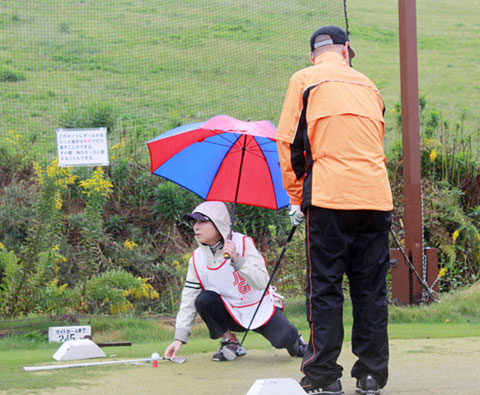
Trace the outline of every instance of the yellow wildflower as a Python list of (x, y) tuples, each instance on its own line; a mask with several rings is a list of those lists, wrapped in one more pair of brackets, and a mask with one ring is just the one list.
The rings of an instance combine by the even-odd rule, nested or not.
[(37, 177), (38, 182), (41, 186), (44, 182), (44, 177), (41, 165), (37, 162), (36, 161), (32, 161), (33, 168), (35, 173)]
[(145, 284), (145, 283), (141, 285), (141, 287), (140, 291), (136, 296), (136, 298), (139, 299), (143, 297), (143, 298), (150, 299), (159, 299), (159, 295), (157, 291), (155, 290), (151, 284)]
[(128, 239), (126, 240), (125, 240), (124, 244), (127, 249), (131, 251), (132, 250), (136, 247), (138, 247), (138, 244), (133, 241), (132, 241)]
[(60, 210), (62, 208), (63, 200), (62, 200), (60, 191), (57, 190), (55, 193), (54, 200), (55, 198), (55, 206), (57, 210)]
[(84, 189), (83, 193), (89, 196), (96, 195), (98, 194), (102, 196), (109, 197), (109, 195), (112, 191), (113, 187), (112, 183), (104, 178), (104, 173), (101, 167), (97, 167), (94, 171), (92, 176), (90, 179), (84, 180), (79, 182), (79, 185)]
[(55, 181), (57, 186), (64, 188), (68, 185), (74, 184), (77, 178), (80, 178), (77, 176), (72, 174), (71, 169), (72, 168), (58, 168), (60, 169), (57, 174), (62, 178), (59, 178)]
[(5, 249), (5, 247), (0, 241), (0, 250)]
[(435, 149), (433, 149), (430, 154), (430, 159), (432, 163), (436, 158), (438, 154), (437, 150)]
[(13, 129), (12, 129), (7, 132), (8, 133), (6, 138), (5, 139), (7, 142), (15, 146), (17, 146), (20, 144), (21, 138), (22, 136), (19, 134)]
[(447, 268), (442, 268), (439, 272), (438, 276), (439, 278), (443, 278), (447, 271)]
[(122, 293), (123, 296), (126, 297), (133, 295), (135, 295), (136, 291), (136, 289), (134, 288), (129, 288), (128, 290), (124, 290)]
[(116, 144), (111, 147), (111, 150), (113, 150), (122, 148), (125, 144), (125, 137), (123, 137), (121, 141), (121, 142)]
[(458, 238), (459, 234), (459, 230), (455, 230), (453, 234), (452, 235), (452, 239), (453, 243), (455, 243), (457, 238)]
[(131, 302), (127, 301), (125, 301), (125, 302), (117, 304), (113, 305), (115, 304), (110, 305), (110, 312), (112, 315), (122, 313), (127, 313), (128, 311), (133, 309), (133, 306)]

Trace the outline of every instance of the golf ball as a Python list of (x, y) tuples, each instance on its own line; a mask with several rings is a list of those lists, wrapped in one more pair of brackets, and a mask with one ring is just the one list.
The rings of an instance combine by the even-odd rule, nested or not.
[(156, 352), (154, 352), (153, 354), (152, 352), (151, 359), (154, 360), (158, 360), (160, 359), (160, 355)]

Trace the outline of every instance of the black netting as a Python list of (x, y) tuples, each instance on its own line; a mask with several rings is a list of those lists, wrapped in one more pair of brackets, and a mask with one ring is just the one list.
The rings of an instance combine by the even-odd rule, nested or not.
[(336, 24), (347, 29), (344, 6), (342, 0), (304, 1), (175, 0), (3, 0), (0, 5), (0, 96), (1, 100), (0, 141), (15, 131), (26, 144), (31, 144), (36, 155), (49, 160), (56, 156), (55, 129), (62, 126), (79, 125), (78, 120), (88, 122), (110, 117), (109, 144), (115, 144), (122, 136), (143, 142), (179, 124), (205, 120), (215, 115), (225, 114), (241, 119), (267, 119), (277, 124), (289, 77), (296, 70), (308, 64), (309, 38), (312, 32), (323, 24)]

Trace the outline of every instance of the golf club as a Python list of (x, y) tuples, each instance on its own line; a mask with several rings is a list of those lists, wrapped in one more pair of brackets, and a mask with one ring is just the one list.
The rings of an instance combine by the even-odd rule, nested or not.
[(425, 290), (432, 298), (434, 301), (438, 302), (440, 299), (438, 293), (433, 290), (433, 284), (430, 288), (424, 279), (422, 279), (416, 270), (410, 258), (409, 258), (392, 228), (390, 231), (398, 248), (404, 257), (405, 259), (405, 264), (409, 267), (410, 271), (416, 278)]
[[(147, 358), (126, 360), (106, 361), (102, 362), (78, 363), (74, 364), (54, 365), (50, 365), (27, 367), (23, 367), (22, 370), (26, 372), (30, 372), (47, 370), (51, 370), (71, 368), (81, 367), (98, 366), (106, 365), (123, 364), (128, 364), (132, 363), (135, 364), (141, 362), (146, 362), (148, 363), (152, 361), (151, 357)], [(167, 360), (174, 363), (182, 363), (186, 362), (186, 357), (181, 356), (173, 358), (169, 357), (162, 357), (164, 356), (158, 358), (158, 360)]]
[(243, 344), (252, 324), (266, 293), (268, 290), (275, 274), (279, 266), (285, 252), (288, 244), (291, 240), (296, 230), (297, 225), (293, 225), (291, 229), (284, 246), (279, 257), (275, 267), (271, 275), (263, 293), (250, 322), (245, 332), (241, 342), (239, 346), (243, 346)]

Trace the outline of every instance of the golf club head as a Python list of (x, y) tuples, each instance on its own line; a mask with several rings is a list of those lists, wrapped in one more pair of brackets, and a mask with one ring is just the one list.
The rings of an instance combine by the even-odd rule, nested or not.
[(159, 359), (168, 360), (175, 363), (182, 363), (186, 362), (186, 357), (182, 356), (178, 356), (174, 358), (170, 357), (162, 357)]

